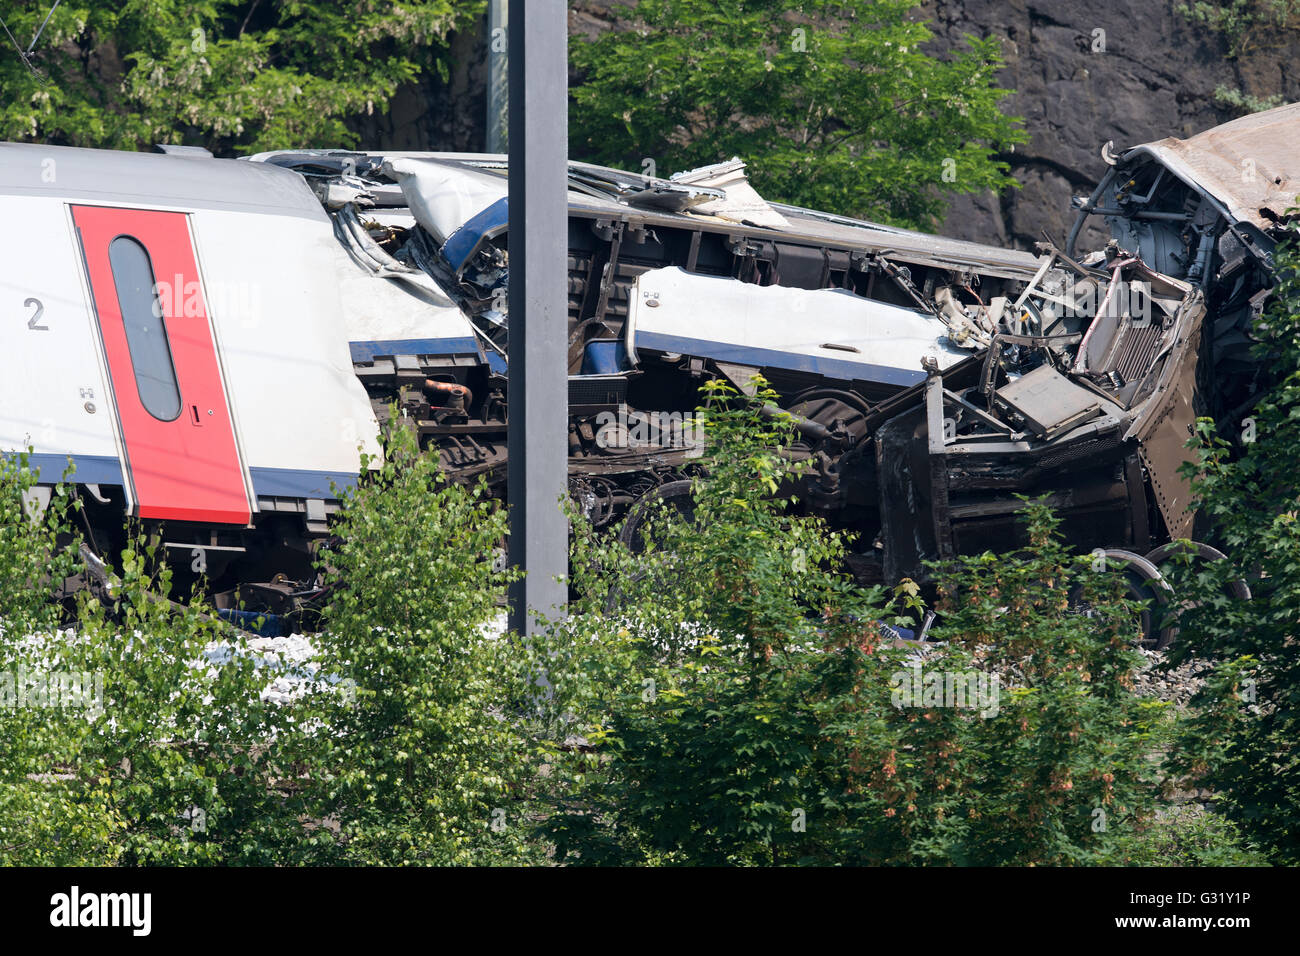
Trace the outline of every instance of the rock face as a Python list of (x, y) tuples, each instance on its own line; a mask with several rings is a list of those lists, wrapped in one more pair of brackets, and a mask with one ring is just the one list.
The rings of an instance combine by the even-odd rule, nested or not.
[(933, 29), (939, 51), (961, 46), (963, 34), (1002, 37), (1006, 68), (997, 76), (1000, 85), (1017, 91), (1003, 102), (1005, 111), (1022, 117), (1031, 141), (1005, 157), (1023, 187), (998, 196), (988, 193), (954, 199), (942, 232), (955, 237), (1030, 247), (1044, 229), (1060, 243), (1075, 218), (1068, 205), (1071, 194), (1088, 194), (1105, 170), (1099, 148), (1110, 139), (1120, 149), (1168, 136), (1186, 136), (1226, 121), (1241, 113), (1215, 103), (1215, 87), (1224, 86), (1262, 99), (1280, 93), (1287, 102), (1300, 99), (1300, 79), (1289, 66), (1300, 52), (1300, 30), (1272, 36), (1271, 46), (1229, 61), (1225, 39), (1177, 13), (1178, 0), (931, 0), (921, 9)]
[[(1031, 141), (1005, 156), (1021, 189), (956, 197), (941, 232), (959, 238), (1031, 249), (1044, 230), (1060, 243), (1073, 223), (1070, 196), (1089, 193), (1105, 169), (1099, 150), (1108, 139), (1119, 149), (1168, 136), (1186, 136), (1234, 118), (1242, 111), (1215, 102), (1215, 89), (1221, 86), (1261, 99), (1280, 94), (1286, 102), (1300, 99), (1300, 72), (1291, 66), (1300, 58), (1300, 28), (1262, 32), (1239, 58), (1229, 59), (1226, 39), (1176, 12), (1183, 0), (926, 0), (914, 15), (929, 22), (935, 37), (930, 49), (939, 57), (962, 46), (964, 34), (1002, 37), (1006, 66), (997, 77), (1000, 85), (1016, 91), (1002, 103), (1006, 112), (1021, 116)], [(356, 125), (366, 148), (476, 151), (485, 148), (485, 21), (477, 31), (465, 31), (452, 39), (452, 69), (448, 84), (431, 74), (420, 85), (400, 90), (387, 114), (361, 118)], [(573, 0), (569, 14), (572, 43), (628, 25), (618, 0)], [(1088, 245), (1102, 237), (1097, 230), (1083, 239)]]

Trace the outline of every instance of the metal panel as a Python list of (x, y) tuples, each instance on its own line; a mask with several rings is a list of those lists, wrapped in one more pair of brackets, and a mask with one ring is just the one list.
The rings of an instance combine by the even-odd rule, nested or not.
[(1290, 208), (1300, 187), (1300, 166), (1297, 162), (1296, 142), (1300, 134), (1300, 103), (1292, 103), (1271, 110), (1250, 114), (1183, 140), (1172, 137), (1135, 147), (1123, 154), (1123, 161), (1144, 153), (1157, 159), (1184, 181), (1204, 189), (1225, 205), (1234, 218), (1253, 224), (1262, 230), (1269, 230)]
[(1027, 373), (1017, 380), (999, 388), (994, 395), (994, 405), (1008, 410), (1025, 421), (1029, 428), (1042, 437), (1050, 438), (1101, 413), (1101, 402), (1097, 396), (1072, 382), (1049, 365), (1044, 365)]
[[(349, 341), (386, 343), (394, 340), (468, 338), (473, 334), (461, 312), (426, 304), (398, 289), (396, 281), (364, 275), (342, 251), (328, 224), (299, 219), (273, 219), (201, 209), (190, 216), (191, 232), (242, 460), (250, 468), (285, 468), (356, 474), (360, 466), (358, 445), (371, 456), (379, 454), (374, 412), (349, 354)], [(276, 236), (274, 255), (268, 255), (266, 244), (247, 241), (269, 230)], [(415, 312), (422, 305), (428, 317), (422, 328)], [(305, 400), (311, 405), (309, 417), (297, 412)], [(391, 353), (410, 351), (410, 346), (391, 346)]]
[(169, 155), (0, 142), (0, 195), (40, 195), (68, 199), (146, 205), (152, 208), (180, 205), (188, 210), (203, 208), (297, 217), (326, 223), (328, 219), (314, 195), (300, 175), (266, 164), (232, 160), (198, 160)]
[(1125, 437), (1139, 439), (1142, 462), (1146, 465), (1153, 489), (1170, 538), (1189, 537), (1195, 514), (1188, 508), (1191, 498), (1190, 482), (1178, 472), (1181, 466), (1193, 456), (1185, 446), (1191, 437), (1200, 401), (1197, 390), (1196, 371), (1205, 308), (1203, 295), (1197, 291), (1184, 305), (1184, 314), (1179, 317), (1181, 333), (1163, 367), (1155, 392)]
[[(91, 206), (71, 207), (82, 248), (127, 458), (126, 470), (140, 517), (236, 524), (248, 524), (250, 504), (193, 249), (184, 213)], [(123, 235), (136, 240), (149, 255), (156, 288), (166, 282), (173, 290), (162, 302), (162, 319), (180, 392), (179, 415), (165, 422), (148, 411), (139, 392), (121, 299), (109, 256), (110, 243)]]
[(735, 364), (802, 371), (834, 378), (907, 386), (922, 381), (921, 360), (932, 357), (943, 370), (967, 358), (971, 353), (948, 344), (948, 326), (932, 316), (837, 289), (808, 290), (778, 286), (759, 286), (721, 277), (692, 274), (676, 267), (649, 270), (636, 278), (629, 303), (628, 339), (633, 357), (638, 347), (687, 354)]
[(949, 486), (944, 437), (944, 395), (943, 380), (936, 370), (927, 377), (925, 390), (926, 408), (929, 494), (932, 524), (938, 556), (943, 559), (951, 558), (955, 554), (949, 508)]
[(6, 320), (0, 324), (0, 451), (33, 450), (33, 467), (41, 460), (43, 481), (56, 482), (63, 473), (69, 454), (76, 460), (78, 481), (121, 484), (120, 450), (113, 424), (105, 374), (95, 343), (98, 335), (81, 274), (81, 255), (65, 204), (42, 197), (9, 197), (4, 200), (6, 219), (13, 226), (0, 232), (0, 300)]

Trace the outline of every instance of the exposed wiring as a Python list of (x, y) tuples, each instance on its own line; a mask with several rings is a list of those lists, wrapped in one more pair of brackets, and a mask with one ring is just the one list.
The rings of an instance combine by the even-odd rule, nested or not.
[(36, 44), (53, 14), (62, 0), (56, 0), (34, 35), (28, 48), (25, 52), (1, 17), (0, 23), (24, 64), (41, 83), (48, 82), (46, 77), (41, 74), (30, 61)]
[(62, 0), (55, 0), (55, 2), (36, 32), (26, 53), (30, 56), (39, 38), (59, 4)]

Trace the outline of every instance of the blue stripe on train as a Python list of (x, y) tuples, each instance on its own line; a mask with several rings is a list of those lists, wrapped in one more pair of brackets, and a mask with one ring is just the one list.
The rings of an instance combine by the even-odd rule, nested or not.
[[(122, 469), (118, 458), (110, 456), (76, 455), (40, 453), (30, 455), (28, 460), (30, 469), (42, 477), (43, 483), (54, 484), (61, 480), (71, 458), (75, 469), (71, 480), (77, 483), (92, 484), (123, 485)], [(17, 452), (3, 452), (6, 458), (17, 458)]]
[(351, 473), (260, 467), (251, 467), (250, 471), (255, 493), (260, 496), (269, 496), (308, 499), (333, 499), (338, 496), (331, 490), (331, 481), (342, 489), (352, 488), (357, 482), (357, 473)]
[(489, 237), (509, 225), (508, 198), (503, 197), (470, 218), (452, 233), (445, 241), (442, 250), (443, 257), (458, 273), (483, 238)]
[(477, 355), (479, 351), (478, 344), (473, 337), (436, 338), (389, 340), (366, 340), (349, 342), (352, 361), (372, 361), (377, 356), (414, 355), (449, 355), (470, 354)]
[[(332, 499), (337, 496), (331, 489), (331, 482), (341, 489), (355, 487), (358, 477), (357, 473), (296, 469), (254, 467), (249, 469), (256, 495), (308, 499)], [(76, 483), (85, 484), (124, 485), (121, 463), (114, 456), (64, 455), (42, 453), (29, 455), (29, 468), (40, 477), (43, 484), (53, 484), (61, 480), (71, 458), (75, 467), (71, 480)], [(17, 458), (17, 452), (3, 452), (7, 459)]]

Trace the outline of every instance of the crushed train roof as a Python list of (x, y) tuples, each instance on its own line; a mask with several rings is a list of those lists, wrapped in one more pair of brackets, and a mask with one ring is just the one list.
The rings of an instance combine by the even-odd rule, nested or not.
[(1248, 115), (1184, 139), (1171, 137), (1134, 147), (1123, 155), (1124, 160), (1146, 153), (1161, 161), (1184, 182), (1200, 186), (1221, 202), (1234, 217), (1268, 231), (1294, 210), (1300, 189), (1300, 102)]

